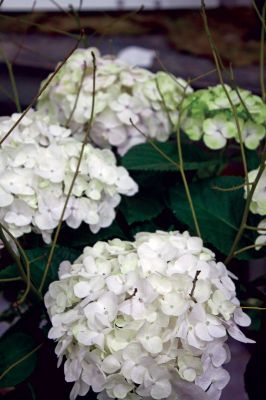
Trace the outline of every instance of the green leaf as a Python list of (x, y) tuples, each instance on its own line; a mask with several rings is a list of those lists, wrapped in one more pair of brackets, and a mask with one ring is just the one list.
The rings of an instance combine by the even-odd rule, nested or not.
[[(18, 362), (18, 364), (3, 376), (0, 380), (0, 387), (11, 387), (16, 385), (24, 381), (33, 371), (36, 365), (37, 360), (37, 356), (36, 352), (27, 357), (26, 356), (32, 351), (36, 348), (36, 344), (32, 337), (26, 334), (22, 333), (16, 333), (3, 337), (0, 341), (0, 377), (9, 367)], [(19, 362), (19, 361), (25, 357), (24, 361)]]
[(84, 224), (79, 228), (78, 233), (74, 235), (74, 230), (68, 231), (68, 235), (67, 241), (71, 240), (71, 246), (77, 247), (82, 246), (81, 247), (94, 245), (97, 241), (101, 241), (110, 240), (116, 238), (125, 239), (125, 235), (122, 230), (117, 221), (114, 221), (111, 226), (105, 228), (101, 228), (97, 234), (93, 234), (89, 229), (88, 225)]
[(261, 161), (259, 156), (257, 152), (253, 150), (254, 151), (246, 149), (245, 148), (247, 162), (248, 170), (249, 171), (256, 169), (259, 167)]
[(0, 270), (0, 279), (5, 279), (17, 277), (19, 275), (18, 272), (17, 266), (14, 264)]
[[(226, 192), (215, 190), (214, 186), (229, 188), (243, 183), (243, 178), (237, 177), (217, 177), (217, 178), (205, 180), (190, 184), (190, 189), (203, 240), (213, 245), (222, 253), (227, 255), (229, 252), (240, 225), (245, 203), (243, 196), (243, 189)], [(194, 223), (192, 217), (191, 212), (183, 186), (179, 185), (174, 187), (170, 190), (170, 207), (178, 220), (190, 227), (191, 231), (195, 233), (194, 228)], [(240, 244), (240, 247), (254, 243), (249, 235), (245, 234)], [(245, 254), (241, 254), (239, 258), (245, 258)]]
[(158, 226), (152, 221), (147, 221), (149, 222), (145, 222), (132, 227), (131, 231), (133, 238), (137, 233), (142, 232), (155, 232), (158, 228)]
[(141, 222), (150, 220), (155, 217), (156, 217), (160, 214), (164, 207), (163, 202), (158, 199), (158, 197), (146, 194), (146, 195), (142, 193), (138, 195), (131, 198), (124, 198), (120, 206), (120, 208), (129, 225), (130, 225), (136, 222)]
[[(145, 143), (132, 147), (121, 160), (123, 166), (131, 171), (176, 171), (177, 167), (165, 158), (149, 143)], [(214, 152), (210, 153), (199, 148), (198, 146), (189, 144), (182, 144), (184, 164), (186, 170), (196, 170), (217, 165), (218, 167), (223, 162), (222, 158)], [(177, 152), (177, 146), (175, 141), (170, 141), (165, 143), (156, 142), (156, 146), (168, 156), (177, 163), (179, 162)]]
[[(30, 263), (31, 279), (34, 285), (38, 287), (40, 284), (45, 267), (47, 263), (50, 248), (46, 247), (39, 247), (29, 250), (27, 250), (26, 253)], [(50, 266), (46, 281), (45, 288), (47, 288), (50, 283), (58, 278), (58, 271), (59, 265), (62, 261), (67, 260), (72, 262), (80, 255), (78, 251), (69, 247), (57, 246), (55, 250), (51, 265)], [(8, 278), (15, 277), (19, 275), (19, 271), (16, 264), (13, 264), (0, 271), (0, 278)]]

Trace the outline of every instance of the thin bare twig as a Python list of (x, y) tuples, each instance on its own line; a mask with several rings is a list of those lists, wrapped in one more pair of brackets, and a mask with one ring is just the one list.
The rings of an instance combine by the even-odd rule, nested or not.
[(41, 282), (39, 288), (39, 292), (41, 293), (43, 289), (46, 279), (52, 260), (59, 235), (63, 221), (64, 215), (77, 177), (79, 173), (79, 170), (81, 163), (83, 155), (89, 136), (94, 116), (95, 103), (96, 81), (96, 60), (95, 55), (92, 51), (93, 67), (93, 83), (92, 100), (91, 113), (87, 128), (82, 145), (81, 151), (79, 157), (75, 173), (74, 173), (73, 177), (66, 199), (54, 237), (46, 266), (45, 267)]
[(57, 74), (69, 58), (77, 48), (81, 40), (80, 36), (79, 40), (74, 47), (67, 56), (62, 63), (59, 64), (55, 70), (50, 76), (45, 83), (41, 89), (21, 115), (0, 141), (0, 146), (7, 138), (21, 121), (32, 107), (34, 104), (46, 89)]

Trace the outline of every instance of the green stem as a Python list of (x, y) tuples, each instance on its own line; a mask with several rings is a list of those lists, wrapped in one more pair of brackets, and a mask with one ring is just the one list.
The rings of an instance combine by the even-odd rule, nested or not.
[(52, 260), (55, 250), (56, 245), (59, 235), (63, 221), (64, 216), (67, 206), (71, 194), (77, 177), (79, 173), (79, 170), (81, 163), (83, 155), (89, 136), (94, 116), (95, 101), (96, 83), (96, 59), (94, 54), (92, 51), (93, 67), (93, 83), (92, 102), (91, 113), (90, 118), (83, 142), (75, 173), (74, 173), (73, 177), (66, 199), (55, 234), (51, 248), (42, 278), (39, 288), (39, 292), (41, 293), (43, 289), (46, 279)]
[[(24, 251), (16, 238), (1, 224), (0, 225), (0, 237), (4, 244), (8, 252), (11, 256), (17, 265), (21, 275), (22, 279), (25, 283), (26, 284), (26, 288), (24, 293), (22, 297), (18, 300), (19, 305), (20, 304), (25, 300), (28, 294), (30, 290), (34, 296), (39, 298), (38, 299), (38, 300), (42, 300), (42, 298), (39, 294), (35, 287), (31, 282), (30, 277), (30, 272), (29, 263), (26, 255)], [(5, 231), (7, 235), (9, 235), (12, 240), (14, 240), (14, 241), (21, 252), (25, 260), (27, 273), (25, 273), (20, 257), (16, 254), (11, 245), (7, 239), (4, 233)]]
[(30, 266), (29, 260), (23, 248), (20, 244), (18, 240), (12, 235), (4, 225), (0, 224), (1, 225), (1, 229), (5, 231), (7, 235), (9, 235), (12, 240), (14, 241), (20, 252), (23, 258), (25, 263), (26, 273), (26, 288), (24, 293), (22, 297), (18, 300), (18, 304), (20, 304), (24, 302), (30, 290), (31, 285)]
[(0, 381), (13, 369), (19, 365), (21, 363), (27, 359), (33, 354), (39, 350), (43, 345), (43, 343), (41, 343), (31, 351), (12, 364), (7, 368), (6, 369), (0, 376)]
[(234, 252), (234, 256), (235, 256), (244, 252), (248, 250), (255, 249), (259, 247), (263, 247), (266, 246), (266, 242), (265, 244), (260, 244), (258, 245), (254, 244), (247, 246), (244, 247)]
[(266, 228), (261, 228), (247, 225), (246, 224), (245, 228), (253, 231), (260, 231), (258, 230), (262, 231), (265, 231), (266, 233)]
[(181, 110), (183, 102), (185, 98), (186, 91), (185, 87), (184, 92), (182, 98), (179, 105), (179, 109), (180, 111), (178, 115), (178, 120), (176, 129), (178, 157), (179, 159), (179, 169), (185, 190), (187, 198), (190, 208), (195, 227), (196, 232), (199, 237), (201, 237), (201, 234), (196, 214), (188, 183), (186, 177), (184, 166), (183, 154), (181, 140), (181, 118), (182, 112)]
[(76, 109), (80, 95), (80, 94), (82, 87), (86, 74), (86, 71), (87, 65), (85, 61), (83, 68), (83, 71), (80, 83), (78, 89), (74, 104), (74, 105), (68, 118), (66, 124), (66, 128), (68, 128), (71, 121), (74, 113)]
[(145, 134), (140, 128), (136, 126), (132, 120), (131, 118), (130, 121), (130, 122), (133, 127), (141, 134), (143, 135), (148, 142), (162, 157), (168, 161), (173, 165), (179, 170), (180, 170), (180, 167), (178, 163), (176, 162), (163, 151), (161, 150), (159, 146)]
[(234, 104), (224, 83), (223, 77), (221, 71), (219, 59), (219, 56), (216, 49), (209, 27), (205, 8), (205, 4), (204, 0), (201, 0), (201, 4), (202, 14), (204, 25), (206, 33), (213, 55), (217, 71), (218, 76), (222, 87), (227, 98), (233, 113), (235, 121), (238, 134), (239, 141), (241, 154), (246, 182), (247, 182), (247, 192), (249, 192), (249, 183), (247, 163), (246, 158), (243, 141), (241, 129), (238, 117), (236, 108)]
[(0, 279), (0, 283), (11, 282), (13, 282), (22, 280), (22, 278), (20, 277), (14, 277), (12, 278), (2, 278)]
[(237, 234), (235, 238), (228, 256), (225, 261), (225, 264), (228, 264), (234, 256), (239, 242), (243, 234), (247, 224), (247, 221), (249, 213), (250, 204), (252, 200), (252, 198), (258, 183), (264, 171), (265, 167), (266, 153), (266, 149), (264, 149), (264, 154), (256, 177), (254, 181), (251, 186), (250, 192), (248, 193), (244, 210), (240, 226)]
[(266, 31), (266, 23), (264, 18), (263, 20), (263, 17), (258, 8), (255, 0), (252, 0), (252, 3), (257, 15), (260, 20), (262, 24), (263, 29)]
[(12, 90), (13, 94), (13, 99), (15, 103), (17, 111), (17, 112), (21, 113), (21, 107), (20, 103), (19, 98), (17, 87), (13, 70), (13, 67), (10, 61), (9, 61), (3, 48), (0, 48), (0, 52), (2, 55), (8, 71), (8, 74), (11, 85)]
[(243, 188), (247, 185), (243, 184), (239, 184), (241, 185), (237, 185), (227, 188), (225, 188), (217, 186), (212, 186), (212, 189), (223, 192), (229, 192), (238, 190)]

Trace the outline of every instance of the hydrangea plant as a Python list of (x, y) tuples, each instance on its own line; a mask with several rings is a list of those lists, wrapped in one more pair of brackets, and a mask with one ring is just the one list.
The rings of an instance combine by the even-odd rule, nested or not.
[[(98, 146), (102, 147), (111, 146), (117, 147), (119, 153), (124, 154), (133, 146), (139, 143), (145, 142), (146, 138), (152, 138), (161, 141), (166, 141), (169, 137), (177, 120), (178, 108), (184, 92), (188, 93), (192, 91), (191, 87), (182, 79), (173, 77), (163, 71), (154, 73), (138, 67), (133, 67), (112, 56), (102, 57), (97, 49), (77, 49), (69, 58), (38, 101), (38, 108), (44, 115), (48, 116), (51, 123), (58, 123), (70, 126), (77, 135), (82, 132), (90, 117), (93, 94), (93, 72), (91, 52), (94, 51), (96, 62), (95, 114), (94, 121), (90, 136), (92, 141)], [(137, 124), (138, 131), (132, 124)]]
[[(244, 272), (246, 262), (266, 255), (265, 158), (265, 89), (262, 84), (261, 97), (239, 88), (234, 81), (232, 87), (225, 85), (215, 46), (212, 46), (221, 85), (193, 92), (188, 82), (161, 71), (155, 73), (127, 65), (114, 56), (101, 56), (97, 49), (79, 49), (72, 52), (41, 85), (36, 112), (30, 104), (21, 114), (14, 79), (12, 88), (19, 113), (0, 119), (0, 229), (1, 249), (0, 290), (11, 303), (0, 319), (11, 325), (0, 339), (0, 390), (15, 390), (14, 397), (34, 398), (55, 396), (59, 399), (82, 397), (101, 400), (118, 399), (218, 400), (231, 377), (224, 366), (230, 359), (228, 336), (245, 343), (252, 343), (263, 334), (261, 312), (266, 301), (263, 277), (250, 282), (247, 272), (236, 279), (232, 260), (237, 260)], [(208, 38), (212, 39), (202, 7)], [(59, 371), (55, 364), (54, 349), (58, 358)], [(206, 146), (193, 142), (202, 139)], [(71, 391), (65, 381), (73, 386)]]

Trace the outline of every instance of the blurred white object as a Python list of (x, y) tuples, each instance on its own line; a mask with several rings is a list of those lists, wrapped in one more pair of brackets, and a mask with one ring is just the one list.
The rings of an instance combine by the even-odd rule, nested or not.
[[(200, 8), (200, 0), (98, 0), (97, 2), (93, 2), (90, 0), (83, 0), (82, 11), (91, 10), (106, 10), (137, 9), (142, 6), (146, 9), (167, 9), (190, 8)], [(33, 4), (33, 0), (5, 0), (1, 7), (1, 11), (28, 11), (32, 10)], [(50, 0), (37, 0), (34, 9), (38, 11), (42, 10), (49, 11), (63, 11)], [(63, 8), (68, 9), (70, 4), (77, 9), (79, 6), (79, 0), (58, 0), (57, 3)], [(205, 0), (206, 7), (218, 7), (220, 4), (220, 0)]]
[(118, 58), (124, 62), (131, 65), (136, 66), (148, 68), (152, 66), (154, 58), (156, 54), (157, 53), (153, 50), (147, 49), (141, 47), (135, 46), (130, 46), (125, 48), (118, 53)]

